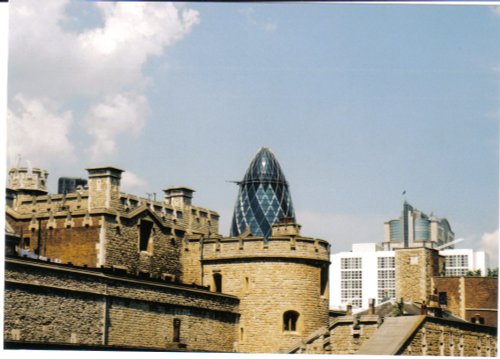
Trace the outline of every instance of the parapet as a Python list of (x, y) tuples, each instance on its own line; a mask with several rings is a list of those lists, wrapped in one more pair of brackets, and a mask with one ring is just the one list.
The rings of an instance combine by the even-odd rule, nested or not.
[(245, 259), (259, 258), (280, 259), (309, 260), (325, 262), (329, 262), (330, 250), (330, 244), (325, 240), (307, 237), (295, 236), (275, 236), (267, 238), (250, 236), (242, 237), (220, 237), (204, 238), (200, 236), (191, 236), (187, 238), (184, 244), (185, 251), (194, 250), (202, 250), (202, 261), (219, 261)]

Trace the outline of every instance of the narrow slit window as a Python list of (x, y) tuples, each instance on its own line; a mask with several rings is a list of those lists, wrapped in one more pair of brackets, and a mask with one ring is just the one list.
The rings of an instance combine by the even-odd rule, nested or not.
[(180, 334), (181, 320), (177, 318), (176, 317), (173, 321), (173, 342), (177, 343), (180, 342)]
[(320, 279), (320, 292), (321, 296), (325, 296), (329, 293), (327, 293), (329, 278), (329, 274), (328, 267), (323, 267), (321, 268)]
[(214, 273), (213, 275), (214, 291), (219, 293), (222, 292), (222, 275), (219, 273)]

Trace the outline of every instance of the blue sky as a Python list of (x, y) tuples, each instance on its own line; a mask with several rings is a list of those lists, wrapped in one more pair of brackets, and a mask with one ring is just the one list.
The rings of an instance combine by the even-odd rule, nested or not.
[(383, 221), (399, 216), (403, 201), (402, 190), (407, 190), (406, 200), (424, 212), (448, 218), (457, 238), (465, 238), (460, 246), (490, 250), (494, 263), (498, 249), (498, 141), (500, 46), (500, 10), (490, 6), (424, 6), (317, 4), (209, 4), (189, 3), (185, 5), (51, 1), (53, 8), (29, 13), (34, 1), (11, 1), (9, 57), (8, 165), (15, 163), (16, 155), (50, 171), (51, 191), (55, 193), (58, 176), (87, 176), (83, 168), (108, 163), (127, 170), (123, 190), (140, 195), (155, 191), (160, 198), (164, 187), (185, 184), (196, 189), (194, 203), (221, 212), (221, 233), (227, 235), (238, 188), (226, 180), (240, 180), (259, 146), (271, 147), (289, 180), (298, 222), (303, 225), (303, 234), (330, 240), (334, 252), (346, 250), (355, 242), (380, 242), (383, 238)]

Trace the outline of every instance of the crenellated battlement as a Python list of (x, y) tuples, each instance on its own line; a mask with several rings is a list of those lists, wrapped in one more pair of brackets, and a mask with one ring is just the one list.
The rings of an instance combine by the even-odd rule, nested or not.
[(184, 248), (185, 251), (195, 251), (200, 252), (203, 261), (212, 261), (233, 259), (270, 258), (291, 258), (312, 260), (329, 262), (330, 245), (327, 241), (320, 239), (308, 237), (290, 236), (279, 236), (266, 238), (249, 236), (245, 237), (223, 237), (219, 236), (210, 238), (204, 238), (200, 236), (190, 236), (185, 239)]

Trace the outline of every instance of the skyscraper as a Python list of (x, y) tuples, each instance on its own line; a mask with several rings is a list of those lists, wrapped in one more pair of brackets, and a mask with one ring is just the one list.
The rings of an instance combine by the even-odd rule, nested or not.
[(276, 158), (269, 148), (263, 147), (258, 150), (251, 162), (242, 181), (238, 183), (240, 187), (234, 211), (230, 234), (232, 236), (238, 236), (248, 228), (253, 235), (267, 237), (271, 234), (272, 225), (279, 222), (282, 218), (288, 218), (295, 219), (295, 215), (288, 185), (282, 170)]
[(449, 248), (454, 248), (454, 234), (447, 219), (437, 217), (432, 214), (429, 216), (413, 207), (405, 201), (403, 207), (402, 215), (398, 219), (394, 219), (384, 223), (384, 239), (383, 246), (385, 250), (391, 250), (395, 248), (406, 248), (424, 246), (440, 249)]

